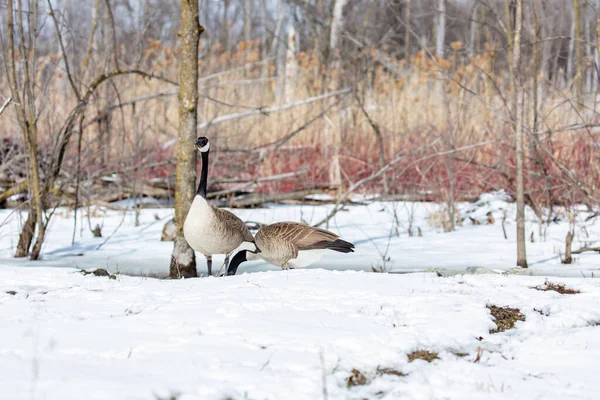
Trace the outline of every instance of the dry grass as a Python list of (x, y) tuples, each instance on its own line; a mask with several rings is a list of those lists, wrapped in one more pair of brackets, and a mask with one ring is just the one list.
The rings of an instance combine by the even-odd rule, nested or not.
[(557, 292), (561, 294), (577, 294), (581, 293), (579, 290), (567, 288), (564, 284), (558, 284), (547, 281), (545, 281), (543, 285), (539, 285), (532, 288), (540, 291), (553, 291)]
[(462, 357), (461, 358), (465, 357), (469, 355), (469, 353), (463, 352), (453, 352), (454, 355), (458, 357)]
[(439, 358), (437, 352), (432, 352), (425, 350), (417, 350), (412, 353), (408, 354), (408, 362), (412, 362), (418, 359), (424, 360), (430, 363), (431, 362)]
[(107, 277), (112, 280), (116, 280), (117, 279), (116, 275), (110, 274), (107, 270), (103, 269), (95, 269), (93, 270), (81, 270), (81, 272), (84, 276), (87, 275), (93, 275), (97, 277)]
[(351, 374), (346, 380), (347, 387), (361, 386), (367, 384), (367, 380), (364, 374), (360, 371), (356, 369), (352, 369)]
[(493, 334), (501, 332), (514, 328), (517, 321), (525, 321), (525, 316), (521, 313), (519, 309), (512, 308), (508, 307), (500, 307), (493, 305), (488, 305), (487, 307), (490, 311), (495, 323), (498, 327), (489, 331)]
[(377, 370), (377, 374), (382, 375), (391, 375), (401, 377), (408, 375), (400, 371), (393, 368), (382, 368), (378, 367)]
[[(333, 71), (334, 80), (325, 88), (316, 54), (302, 52), (297, 55), (297, 73), (293, 80), (288, 77), (286, 90), (280, 90), (274, 62), (259, 62), (259, 48), (257, 42), (241, 42), (231, 53), (213, 49), (200, 62), (200, 82), (199, 119), (201, 123), (229, 114), (294, 102), (354, 84), (370, 117), (379, 125), (383, 136), (386, 160), (427, 143), (441, 136), (445, 138), (433, 151), (443, 151), (455, 147), (491, 140), (496, 142), (460, 154), (454, 168), (457, 199), (470, 198), (482, 191), (500, 187), (511, 189), (513, 169), (511, 129), (503, 101), (495, 88), (501, 88), (503, 97), (510, 97), (505, 71), (494, 70), (494, 54), (491, 50), (461, 64), (439, 58), (435, 63), (420, 53), (396, 63), (401, 76), (395, 76), (380, 67), (374, 67), (358, 81), (353, 70)], [(292, 172), (310, 164), (309, 173), (301, 178), (256, 185), (256, 191), (284, 192), (308, 185), (338, 184), (332, 165), (339, 163), (341, 184), (345, 186), (371, 174), (379, 168), (377, 144), (371, 125), (351, 95), (338, 102), (335, 97), (268, 115), (259, 115), (228, 121), (199, 131), (214, 140), (216, 151), (234, 151), (219, 155), (211, 170), (211, 176), (246, 178)], [(100, 124), (94, 122), (85, 129), (82, 165), (89, 175), (109, 173), (131, 166), (130, 178), (146, 179), (173, 174), (175, 146), (162, 146), (177, 136), (177, 96), (166, 96), (115, 109), (108, 120), (110, 130), (101, 141)], [(598, 150), (589, 144), (598, 140), (592, 133), (583, 130), (541, 137), (542, 143), (586, 184), (593, 187), (600, 178), (600, 165), (591, 161), (598, 157)], [(391, 192), (427, 192), (428, 199), (443, 201), (450, 195), (450, 156), (427, 160), (425, 164), (411, 164), (400, 177), (393, 170), (387, 174)], [(87, 122), (107, 106), (173, 88), (168, 83), (138, 78), (117, 78), (114, 86), (101, 90), (95, 103), (88, 108)], [(53, 127), (59, 126), (75, 103), (74, 97), (64, 91), (64, 77), (57, 77), (51, 83), (45, 109), (40, 118), (40, 138), (52, 138)], [(554, 90), (542, 80), (544, 102), (540, 107), (544, 130), (581, 122), (565, 98), (567, 94)], [(175, 49), (151, 42), (144, 56), (144, 62), (152, 66), (153, 72), (175, 80), (177, 76), (177, 58)], [(300, 133), (257, 165), (250, 165), (260, 152), (236, 152), (271, 144), (306, 125)], [(544, 202), (543, 189), (545, 184), (532, 160), (526, 183), (532, 197)], [(543, 159), (551, 179), (562, 180), (562, 172), (548, 160)], [(73, 142), (64, 166), (72, 171), (77, 166)], [(366, 192), (381, 192), (382, 181), (373, 181), (361, 189)], [(11, 131), (18, 132), (17, 122), (6, 114), (4, 118)], [(437, 64), (443, 67), (449, 79), (439, 82)], [(305, 125), (329, 106), (333, 106), (326, 116)], [(410, 158), (395, 170), (400, 170), (414, 160)], [(362, 57), (375, 59), (367, 50)], [(461, 85), (478, 94), (472, 96)]]

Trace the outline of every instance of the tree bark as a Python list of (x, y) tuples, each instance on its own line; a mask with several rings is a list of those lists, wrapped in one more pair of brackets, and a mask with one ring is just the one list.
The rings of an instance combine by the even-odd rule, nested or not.
[(284, 103), (289, 104), (294, 100), (294, 96), (296, 92), (298, 71), (297, 53), (296, 44), (296, 29), (292, 21), (289, 26), (288, 35), (286, 57), (285, 64), (284, 91)]
[(28, 256), (30, 247), (35, 233), (36, 221), (36, 216), (35, 207), (30, 207), (30, 211), (23, 227), (20, 234), (18, 243), (17, 248), (15, 254), (15, 258), (23, 258)]
[(244, 13), (244, 21), (243, 25), (244, 39), (247, 42), (251, 40), (252, 18), (252, 0), (244, 0), (244, 5), (243, 9)]
[(523, 0), (516, 0), (514, 37), (513, 48), (512, 70), (513, 78), (513, 100), (516, 104), (515, 108), (514, 123), (516, 155), (516, 171), (517, 223), (517, 265), (527, 269), (527, 264), (525, 242), (525, 210), (524, 187), (524, 166), (523, 143), (524, 90), (521, 79), (520, 62), (521, 64), (521, 37), (523, 14)]
[[(230, 47), (229, 28), (228, 10), (229, 8), (229, 0), (223, 0), (223, 5), (222, 28), (222, 39), (223, 51), (228, 52)], [(182, 30), (183, 33), (183, 27)]]
[(444, 57), (444, 47), (446, 32), (446, 0), (438, 0), (438, 11), (437, 9), (438, 16), (438, 20), (436, 34), (436, 55), (439, 57)]
[[(38, 259), (45, 232), (43, 220), (43, 196), (41, 189), (37, 148), (37, 113), (35, 99), (35, 45), (37, 30), (37, 1), (33, 5), (31, 13), (27, 14), (30, 27), (29, 38), (30, 48), (22, 48), (18, 56), (15, 52), (14, 36), (15, 32), (14, 15), (14, 5), (13, 0), (7, 0), (7, 59), (8, 79), (17, 114), (17, 119), (27, 147), (29, 167), (28, 182), (31, 200), (30, 207), (30, 214), (21, 234), (15, 257), (24, 257), (28, 255), (36, 226), (38, 227), (38, 239), (39, 245), (35, 246), (31, 259)], [(20, 37), (23, 44), (27, 42), (23, 26), (23, 16), (22, 7), (19, 2), (18, 12)], [(21, 58), (23, 66), (21, 80), (21, 88), (17, 79), (16, 66), (17, 57)]]
[(570, 32), (570, 36), (568, 52), (567, 68), (566, 73), (566, 78), (567, 82), (566, 83), (567, 87), (569, 86), (574, 78), (575, 52), (575, 42), (576, 30), (575, 15), (575, 11), (573, 8), (573, 15)]
[(404, 50), (404, 56), (405, 58), (409, 57), (410, 53), (411, 26), (410, 22), (411, 14), (411, 0), (405, 0), (405, 12), (404, 21), (405, 25)]
[(585, 62), (583, 66), (583, 80), (584, 94), (590, 91), (592, 79), (591, 70), (587, 61), (593, 59), (593, 53), (594, 55), (593, 47), (591, 44), (593, 39), (591, 34), (590, 19), (586, 17), (586, 13), (588, 9), (584, 3), (583, 10), (583, 26), (584, 30), (583, 34), (584, 48), (583, 54), (585, 59)]
[(584, 74), (583, 42), (579, 0), (573, 0), (573, 16), (574, 32), (575, 36), (573, 40), (575, 49), (575, 59), (571, 61), (574, 62), (575, 69), (574, 84), (575, 84), (577, 109), (583, 112)]
[(471, 16), (470, 27), (470, 39), (468, 45), (468, 58), (471, 59), (474, 57), (475, 53), (476, 43), (476, 39), (478, 36), (479, 25), (478, 20), (478, 5), (479, 5), (478, 1), (475, 1), (472, 7), (470, 15)]
[(347, 0), (335, 0), (333, 12), (331, 22), (331, 27), (329, 45), (330, 50), (333, 51), (338, 48), (339, 39), (342, 26), (343, 9), (347, 2)]
[(193, 198), (195, 194), (195, 176), (196, 154), (194, 146), (197, 132), (198, 78), (198, 48), (200, 35), (204, 28), (198, 24), (199, 10), (197, 1), (181, 0), (181, 47), (179, 67), (179, 120), (177, 154), (175, 208), (175, 216), (176, 234), (170, 268), (170, 278), (197, 277), (195, 253), (184, 238), (183, 231), (183, 225)]
[[(538, 27), (538, 21), (535, 1), (531, 5), (532, 9), (533, 35), (532, 54), (533, 70), (532, 72), (533, 84), (532, 94), (533, 100), (532, 112), (533, 111), (532, 131), (537, 133), (538, 117), (538, 76), (540, 68), (540, 59)], [(535, 141), (531, 140), (532, 145), (535, 145)]]
[(595, 96), (598, 89), (598, 84), (600, 80), (598, 76), (599, 72), (600, 64), (600, 12), (596, 12), (596, 38), (595, 55), (594, 59), (595, 67), (593, 71), (594, 81), (593, 87), (594, 95), (594, 103), (596, 98)]
[[(329, 41), (328, 61), (326, 77), (323, 90), (327, 92), (330, 80), (333, 81), (331, 72), (339, 68), (341, 61), (341, 57), (339, 47), (339, 43), (340, 33), (343, 26), (343, 10), (348, 0), (335, 0), (331, 21)], [(341, 147), (341, 126), (337, 129), (331, 132), (331, 127), (327, 124), (325, 134), (330, 137), (328, 142), (333, 144), (334, 152), (329, 173), (330, 182), (331, 186), (336, 188), (339, 196), (341, 192), (342, 187), (341, 168), (339, 159), (339, 155)], [(336, 81), (333, 87), (337, 89)], [(341, 119), (340, 125), (343, 125), (343, 119)]]
[(572, 256), (572, 244), (574, 237), (573, 231), (569, 231), (566, 237), (565, 242), (565, 256), (562, 261), (563, 264), (572, 264), (573, 261)]

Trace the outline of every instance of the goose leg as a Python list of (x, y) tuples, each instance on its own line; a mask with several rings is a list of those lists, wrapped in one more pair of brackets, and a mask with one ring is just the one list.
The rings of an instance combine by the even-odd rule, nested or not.
[(226, 275), (228, 268), (228, 267), (230, 260), (230, 254), (232, 253), (227, 253), (225, 256), (224, 262), (220, 268), (219, 271), (218, 276), (222, 276)]
[(212, 256), (206, 256), (207, 262), (207, 274), (208, 276), (212, 276)]

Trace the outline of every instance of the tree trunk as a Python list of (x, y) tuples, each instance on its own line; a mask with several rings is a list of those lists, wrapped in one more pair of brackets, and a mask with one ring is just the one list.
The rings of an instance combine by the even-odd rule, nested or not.
[(244, 36), (244, 40), (248, 42), (251, 40), (252, 18), (252, 0), (244, 0), (244, 21), (243, 28)]
[(410, 22), (411, 14), (411, 0), (405, 0), (405, 14), (404, 19), (405, 27), (405, 31), (404, 46), (405, 44), (404, 53), (405, 58), (409, 57), (410, 53), (411, 26)]
[(277, 10), (278, 14), (276, 25), (271, 47), (271, 53), (276, 59), (277, 82), (276, 93), (276, 103), (281, 105), (284, 101), (285, 75), (285, 59), (283, 54), (282, 56), (282, 50), (284, 41), (282, 39), (282, 33), (287, 13), (287, 5), (283, 2), (279, 2)]
[(591, 44), (593, 39), (591, 34), (590, 19), (586, 17), (587, 6), (583, 6), (584, 25), (583, 23), (584, 28), (583, 39), (585, 44), (583, 53), (585, 60), (583, 68), (583, 76), (584, 80), (583, 84), (584, 90), (584, 94), (590, 91), (592, 79), (591, 70), (589, 67), (588, 59), (589, 60), (593, 59), (593, 53), (594, 55), (593, 47)]
[(513, 48), (512, 70), (513, 78), (513, 100), (516, 105), (514, 117), (515, 121), (514, 125), (516, 154), (516, 169), (517, 225), (517, 265), (524, 268), (527, 268), (525, 241), (525, 212), (524, 189), (524, 166), (523, 143), (524, 90), (521, 79), (520, 61), (521, 57), (521, 35), (523, 15), (523, 0), (516, 0), (514, 37)]
[(572, 264), (573, 261), (572, 256), (572, 244), (574, 236), (573, 232), (569, 231), (566, 237), (565, 242), (565, 256), (562, 261), (563, 264)]
[(438, 0), (438, 11), (437, 9), (438, 17), (436, 33), (436, 55), (439, 57), (444, 57), (444, 47), (446, 31), (446, 0)]
[(575, 59), (573, 60), (575, 68), (575, 74), (574, 81), (577, 99), (576, 101), (578, 110), (583, 112), (584, 99), (583, 101), (584, 85), (584, 73), (583, 43), (582, 45), (583, 40), (581, 26), (580, 7), (579, 0), (573, 0), (573, 19), (575, 38), (574, 37), (575, 55)]
[[(222, 28), (222, 45), (225, 52), (229, 51), (230, 46), (229, 39), (230, 41), (229, 34), (229, 23), (228, 14), (229, 4), (229, 0), (223, 0), (223, 5)], [(182, 31), (183, 33), (183, 28)]]
[(181, 0), (181, 47), (179, 67), (179, 122), (177, 152), (175, 210), (175, 217), (176, 233), (170, 269), (170, 278), (197, 277), (194, 249), (189, 246), (183, 235), (183, 225), (193, 198), (195, 194), (195, 175), (196, 155), (194, 144), (197, 133), (198, 71), (198, 48), (200, 35), (203, 30), (198, 21), (199, 16), (198, 1)]
[[(34, 247), (35, 252), (31, 259), (38, 259), (45, 232), (43, 220), (43, 196), (39, 176), (39, 164), (37, 150), (37, 114), (34, 89), (36, 74), (34, 64), (36, 47), (35, 42), (37, 31), (37, 3), (32, 7), (33, 12), (28, 14), (30, 30), (30, 38), (32, 45), (28, 48), (23, 47), (18, 56), (15, 52), (14, 36), (15, 32), (14, 17), (14, 8), (12, 0), (7, 0), (7, 53), (6, 62), (9, 84), (17, 113), (17, 119), (28, 150), (28, 161), (29, 165), (28, 184), (31, 198), (30, 207), (30, 214), (21, 234), (17, 250), (15, 256), (24, 257), (28, 255), (36, 226), (38, 227), (38, 238)], [(23, 12), (20, 6), (18, 10), (19, 22), (19, 30), (23, 46), (26, 41), (23, 25)], [(21, 59), (23, 67), (21, 79), (17, 80), (16, 66), (17, 58)], [(22, 87), (18, 86), (20, 80)]]
[(571, 26), (569, 45), (568, 54), (567, 66), (566, 75), (567, 87), (571, 84), (572, 80), (574, 77), (573, 68), (575, 64), (574, 58), (575, 54), (575, 41), (576, 31), (575, 33), (576, 28), (574, 10), (573, 11), (573, 18)]
[(285, 66), (284, 98), (284, 103), (288, 104), (294, 101), (294, 96), (296, 92), (298, 69), (296, 42), (296, 31), (293, 22), (290, 25), (288, 32), (288, 39)]
[[(329, 82), (332, 78), (331, 72), (340, 67), (341, 57), (339, 49), (339, 43), (340, 33), (343, 26), (343, 10), (348, 0), (335, 0), (331, 21), (329, 41), (328, 61), (326, 77), (323, 89), (324, 93), (328, 91)], [(331, 167), (329, 173), (330, 183), (333, 187), (337, 188), (338, 194), (341, 194), (342, 183), (341, 174), (341, 168), (339, 160), (339, 156), (341, 145), (341, 131), (344, 118), (340, 118), (340, 127), (331, 134), (331, 128), (328, 124), (326, 127), (326, 135), (333, 136), (327, 141), (333, 144), (334, 152), (332, 159)], [(335, 86), (331, 89), (336, 90), (338, 86)]]
[(15, 254), (15, 258), (23, 258), (28, 256), (31, 245), (35, 232), (36, 222), (35, 207), (30, 207), (30, 210), (28, 216), (20, 234), (19, 240)]
[(475, 56), (476, 40), (478, 33), (479, 26), (478, 19), (478, 4), (477, 0), (473, 5), (470, 15), (471, 19), (470, 24), (470, 39), (468, 45), (468, 58), (471, 59)]
[(347, 2), (347, 0), (335, 0), (333, 12), (331, 22), (331, 28), (329, 42), (329, 46), (332, 51), (338, 48), (340, 33), (343, 23), (342, 19), (343, 15), (343, 9)]
[(594, 76), (594, 83), (593, 87), (594, 93), (594, 103), (596, 98), (596, 92), (598, 89), (598, 83), (600, 80), (598, 76), (600, 69), (600, 12), (597, 12), (596, 27), (596, 37), (595, 56), (594, 60), (595, 64), (595, 67), (593, 72)]

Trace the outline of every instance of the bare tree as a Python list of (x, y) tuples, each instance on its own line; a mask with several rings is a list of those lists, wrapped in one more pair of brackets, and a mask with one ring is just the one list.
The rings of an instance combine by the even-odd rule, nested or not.
[(576, 93), (576, 99), (577, 107), (580, 112), (583, 110), (584, 76), (584, 63), (585, 61), (583, 55), (583, 39), (581, 25), (580, 7), (579, 0), (572, 0), (573, 12), (574, 38), (572, 38), (575, 48), (575, 59), (571, 62), (574, 62), (575, 68), (574, 84)]
[(524, 178), (523, 129), (524, 107), (524, 91), (521, 74), (521, 43), (523, 12), (523, 0), (516, 0), (515, 19), (512, 66), (513, 82), (513, 101), (515, 105), (514, 125), (516, 154), (516, 190), (517, 212), (517, 265), (527, 269), (527, 264), (525, 242), (525, 211)]
[(405, 0), (405, 9), (404, 22), (405, 26), (404, 45), (404, 57), (408, 57), (410, 53), (410, 40), (412, 32), (411, 31), (411, 25), (410, 21), (411, 17), (411, 0)]
[(600, 72), (600, 9), (596, 9), (596, 44), (594, 47), (594, 62), (593, 79), (594, 83), (592, 88), (593, 92), (598, 90), (598, 83), (599, 81), (598, 76)]
[(181, 46), (179, 70), (179, 125), (177, 149), (175, 216), (176, 233), (173, 252), (170, 267), (170, 278), (197, 277), (195, 253), (184, 238), (183, 231), (183, 225), (195, 192), (195, 173), (196, 155), (194, 147), (197, 131), (198, 83), (198, 48), (200, 36), (204, 29), (199, 23), (199, 10), (197, 1), (181, 0)]
[(223, 7), (222, 24), (221, 29), (223, 51), (229, 51), (230, 47), (229, 23), (229, 10), (230, 0), (222, 0)]
[[(28, 176), (31, 199), (30, 212), (21, 233), (15, 256), (20, 257), (25, 257), (29, 254), (29, 250), (33, 239), (36, 226), (43, 227), (43, 200), (41, 190), (37, 143), (37, 111), (35, 99), (35, 61), (36, 48), (34, 44), (37, 32), (37, 24), (38, 10), (36, 2), (32, 13), (27, 13), (24, 20), (22, 6), (18, 10), (19, 41), (21, 45), (17, 56), (15, 49), (15, 30), (14, 17), (15, 11), (13, 1), (7, 0), (7, 53), (6, 57), (8, 80), (17, 115), (17, 119), (28, 151), (29, 172)], [(17, 79), (17, 62), (22, 64), (20, 79)], [(29, 36), (26, 38), (24, 22), (29, 22)]]
[(244, 11), (244, 20), (243, 24), (244, 38), (245, 41), (251, 41), (252, 17), (252, 12), (253, 0), (244, 0), (243, 13)]
[(444, 57), (444, 46), (446, 34), (446, 0), (438, 0), (438, 8), (437, 10), (438, 20), (436, 28), (436, 55), (439, 57)]
[(478, 36), (479, 24), (478, 17), (478, 13), (479, 7), (478, 9), (479, 2), (477, 0), (473, 3), (470, 15), (471, 20), (470, 25), (470, 33), (468, 47), (468, 55), (469, 59), (473, 58), (475, 54), (476, 39)]

